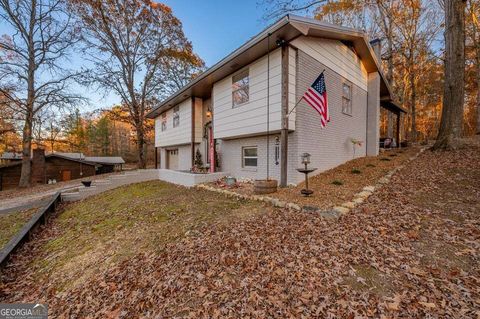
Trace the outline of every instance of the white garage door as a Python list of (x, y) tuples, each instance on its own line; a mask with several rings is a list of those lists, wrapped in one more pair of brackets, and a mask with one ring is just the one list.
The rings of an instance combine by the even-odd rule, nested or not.
[(178, 164), (179, 160), (178, 155), (178, 149), (173, 149), (175, 150), (167, 150), (167, 168), (173, 170), (178, 170)]

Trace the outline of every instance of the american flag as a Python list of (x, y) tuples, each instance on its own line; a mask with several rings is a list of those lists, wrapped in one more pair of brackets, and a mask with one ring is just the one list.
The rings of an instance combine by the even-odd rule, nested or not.
[(322, 72), (313, 83), (307, 90), (303, 96), (304, 100), (320, 114), (321, 118), (321, 125), (323, 129), (330, 120), (329, 112), (328, 107), (326, 86), (325, 83), (324, 72)]

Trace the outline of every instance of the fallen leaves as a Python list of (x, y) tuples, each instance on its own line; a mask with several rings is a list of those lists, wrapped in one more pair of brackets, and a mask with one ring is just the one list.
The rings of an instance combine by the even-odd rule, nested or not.
[[(474, 145), (466, 149), (444, 153), (426, 152), (392, 178), (392, 182), (377, 192), (351, 213), (336, 220), (326, 220), (316, 215), (276, 210), (253, 215), (249, 218), (223, 223), (205, 223), (194, 236), (179, 237), (160, 250), (139, 253), (109, 265), (108, 269), (95, 272), (78, 286), (60, 289), (53, 284), (62, 276), (60, 267), (39, 282), (21, 279), (28, 275), (35, 279), (37, 269), (32, 269), (27, 259), (18, 256), (7, 270), (8, 280), (0, 289), (0, 300), (5, 302), (47, 300), (53, 316), (102, 318), (116, 315), (121, 318), (143, 317), (222, 318), (264, 318), (279, 317), (309, 318), (477, 318), (480, 310), (480, 272), (478, 258), (480, 231), (479, 204), (480, 146)], [(27, 246), (40, 258), (53, 258), (41, 254), (40, 247), (59, 235), (54, 232), (42, 242)], [(100, 267), (102, 259), (94, 259), (89, 267)], [(126, 234), (127, 238), (135, 238), (136, 234)], [(458, 180), (462, 187), (453, 187)]]

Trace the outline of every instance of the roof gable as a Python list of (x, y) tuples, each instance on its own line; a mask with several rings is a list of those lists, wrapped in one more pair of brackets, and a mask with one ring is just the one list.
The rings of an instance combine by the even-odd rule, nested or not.
[(367, 72), (372, 72), (379, 71), (382, 79), (381, 88), (381, 94), (383, 98), (391, 98), (391, 91), (381, 71), (381, 65), (376, 56), (364, 32), (357, 30), (323, 22), (314, 19), (301, 17), (293, 15), (286, 15), (251, 39), (223, 59), (201, 74), (195, 79), (171, 96), (162, 102), (155, 108), (147, 114), (147, 118), (155, 118), (165, 111), (189, 97), (194, 96), (204, 98), (209, 97), (214, 83), (228, 76), (263, 56), (278, 47), (277, 40), (283, 40), (289, 42), (302, 35), (306, 36), (340, 40), (350, 43), (366, 68)]

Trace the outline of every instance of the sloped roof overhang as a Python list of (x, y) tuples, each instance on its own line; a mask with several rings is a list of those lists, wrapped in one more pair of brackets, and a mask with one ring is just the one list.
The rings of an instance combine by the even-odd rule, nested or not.
[(193, 96), (203, 98), (210, 97), (213, 84), (260, 58), (272, 50), (277, 48), (277, 40), (283, 40), (287, 43), (302, 35), (323, 38), (334, 39), (350, 43), (364, 64), (367, 72), (380, 71), (381, 78), (381, 98), (388, 99), (391, 95), (391, 91), (380, 68), (380, 64), (364, 32), (323, 22), (317, 20), (291, 15), (286, 15), (214, 65), (188, 84), (165, 100), (147, 114), (147, 118), (155, 118), (175, 105)]

